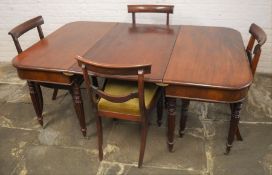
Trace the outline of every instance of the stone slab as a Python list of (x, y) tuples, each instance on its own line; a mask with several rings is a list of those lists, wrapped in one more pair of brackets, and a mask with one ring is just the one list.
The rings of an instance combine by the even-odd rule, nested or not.
[(15, 68), (10, 64), (12, 63), (0, 62), (0, 84), (4, 83), (9, 84), (24, 84), (25, 82), (25, 81), (20, 79), (17, 74), (16, 68)]
[(34, 131), (23, 130), (17, 129), (4, 128), (0, 127), (0, 155), (0, 174), (4, 175), (7, 174), (12, 174), (18, 163), (19, 162), (20, 162), (24, 155), (24, 153), (23, 153), (27, 146), (31, 145), (34, 141), (37, 136), (38, 133)]
[(79, 174), (83, 175), (96, 174), (99, 165), (99, 161), (95, 155), (87, 150), (82, 149), (68, 148), (62, 148), (56, 147), (42, 146), (36, 145), (38, 146), (29, 146), (24, 152), (24, 157), (19, 163), (15, 171), (15, 174), (43, 175), (54, 174)]
[(240, 124), (240, 131), (244, 140), (245, 141), (235, 141), (232, 150), (228, 156), (224, 155), (225, 146), (228, 127), (228, 122), (215, 122), (215, 134), (214, 138), (207, 143), (211, 150), (211, 154), (213, 174), (227, 175), (229, 174), (236, 175), (251, 175), (260, 174), (269, 175), (271, 174), (272, 160), (271, 158), (272, 154), (272, 137), (271, 137), (272, 125), (254, 124)]
[(135, 175), (167, 175), (200, 175), (200, 173), (192, 171), (189, 172), (187, 171), (175, 169), (170, 169), (163, 167), (147, 167), (139, 168), (136, 166), (135, 166), (128, 164), (124, 164), (116, 162), (112, 162), (102, 161), (98, 170), (97, 175), (111, 175), (116, 174)]
[[(175, 169), (180, 169), (188, 171), (195, 171), (199, 172), (206, 171), (206, 163), (205, 150), (202, 130), (194, 130), (190, 132), (183, 138), (176, 138), (175, 147), (173, 153), (169, 153), (166, 143), (166, 129), (151, 126), (149, 128), (143, 166), (147, 166), (166, 167)], [(110, 161), (133, 164), (136, 166), (138, 163), (138, 159), (140, 147), (140, 126), (136, 124), (132, 123), (119, 122), (115, 124), (107, 142), (104, 150), (105, 160)]]

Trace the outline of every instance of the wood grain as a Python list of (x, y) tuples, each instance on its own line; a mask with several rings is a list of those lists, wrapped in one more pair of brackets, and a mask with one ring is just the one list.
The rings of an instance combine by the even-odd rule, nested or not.
[(248, 87), (252, 81), (252, 75), (240, 33), (232, 29), (218, 27), (182, 26), (178, 37), (163, 81), (164, 83), (184, 85), (190, 85), (202, 87), (208, 87), (228, 89), (242, 89)]
[(116, 23), (87, 22), (73, 22), (65, 25), (48, 36), (35, 44), (31, 47), (27, 49), (13, 59), (13, 65), (18, 68), (23, 69), (29, 69), (53, 71), (61, 72), (66, 71), (77, 61), (73, 58), (77, 55), (82, 55), (90, 48), (110, 30)]
[[(83, 55), (83, 57), (102, 64), (116, 66), (140, 65), (147, 64), (152, 64), (151, 74), (145, 76), (146, 81), (158, 82), (162, 82), (163, 77), (171, 55), (179, 29), (179, 26), (172, 26), (168, 27), (164, 25), (141, 25), (133, 26), (129, 24), (120, 23), (114, 27), (111, 31), (100, 40), (90, 49)], [(77, 66), (73, 66), (72, 70), (75, 72), (81, 72), (80, 68)], [(134, 77), (135, 80), (138, 77)], [(131, 78), (125, 77), (129, 79)]]

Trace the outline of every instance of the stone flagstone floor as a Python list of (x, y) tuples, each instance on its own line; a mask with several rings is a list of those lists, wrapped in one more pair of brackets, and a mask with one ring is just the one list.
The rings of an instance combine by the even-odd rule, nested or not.
[[(29, 174), (57, 174), (95, 174), (99, 175), (124, 174), (138, 175), (143, 174), (158, 175), (162, 174), (177, 175), (272, 175), (272, 76), (257, 74), (242, 110), (240, 128), (244, 141), (242, 142), (235, 141), (231, 154), (225, 157), (224, 152), (230, 116), (229, 106), (225, 104), (216, 104), (193, 102), (190, 107), (186, 134), (183, 138), (179, 138), (176, 131), (176, 138), (174, 153), (169, 153), (166, 146), (166, 112), (164, 112), (164, 119), (163, 126), (157, 128), (155, 111), (152, 115), (152, 122), (148, 133), (147, 144), (144, 160), (143, 168), (138, 169), (137, 165), (139, 150), (140, 127), (134, 123), (122, 121), (114, 121), (110, 119), (103, 119), (104, 141), (104, 160), (99, 163), (96, 138), (95, 120), (86, 98), (86, 93), (83, 86), (82, 92), (84, 97), (84, 102), (88, 132), (88, 138), (83, 138), (80, 132), (78, 123), (69, 94), (64, 91), (60, 92), (56, 101), (51, 101), (53, 90), (44, 88), (42, 90), (45, 98), (44, 113), (43, 112), (45, 125), (42, 129), (37, 122), (25, 82), (18, 79), (15, 69), (9, 64), (1, 62), (0, 67), (0, 175), (18, 174), (22, 175)], [(180, 100), (176, 110), (180, 111)]]

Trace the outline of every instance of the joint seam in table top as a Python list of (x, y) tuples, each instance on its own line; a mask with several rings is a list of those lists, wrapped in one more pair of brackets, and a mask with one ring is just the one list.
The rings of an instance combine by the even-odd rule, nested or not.
[(175, 39), (171, 52), (170, 57), (169, 57), (167, 65), (163, 75), (162, 83), (164, 83), (164, 78), (169, 64), (173, 53), (173, 51), (175, 47), (177, 39), (181, 33), (181, 26), (179, 26), (178, 33)]

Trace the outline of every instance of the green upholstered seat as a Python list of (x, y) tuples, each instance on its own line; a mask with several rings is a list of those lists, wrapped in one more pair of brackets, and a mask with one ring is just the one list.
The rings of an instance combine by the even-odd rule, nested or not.
[[(132, 99), (126, 102), (120, 103), (114, 103), (109, 101), (102, 98), (101, 98), (98, 103), (98, 110), (100, 111), (104, 111), (117, 113), (140, 116), (139, 102), (139, 99), (137, 98)], [(105, 93), (116, 96), (123, 96), (127, 95), (132, 92), (136, 92), (138, 91), (138, 87), (137, 82), (130, 81), (116, 80), (109, 79), (106, 84), (104, 91)], [(145, 101), (146, 108), (149, 109), (151, 103), (153, 98), (155, 97), (156, 92), (158, 88), (155, 84), (151, 83), (145, 83), (145, 87), (144, 91)]]

